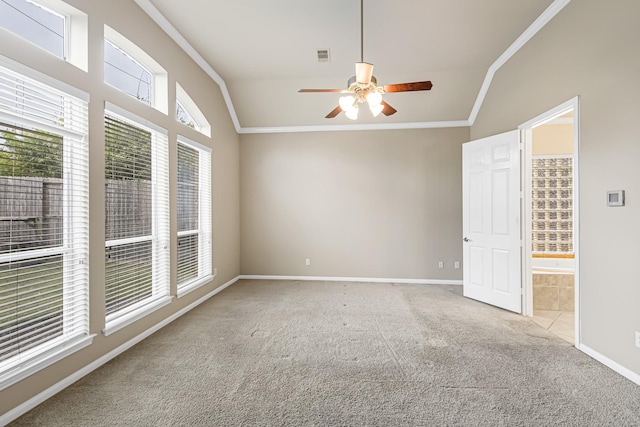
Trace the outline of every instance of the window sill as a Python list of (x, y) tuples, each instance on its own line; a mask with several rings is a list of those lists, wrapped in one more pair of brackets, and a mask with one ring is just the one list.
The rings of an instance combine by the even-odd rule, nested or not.
[(178, 288), (177, 293), (178, 298), (182, 297), (195, 290), (203, 286), (208, 283), (216, 277), (215, 275), (208, 275), (201, 278), (195, 279), (194, 281), (182, 286), (182, 287)]
[(104, 329), (102, 331), (105, 336), (108, 336), (126, 327), (157, 310), (171, 303), (174, 297), (166, 296), (157, 299), (139, 308), (117, 318), (107, 322)]
[(20, 366), (15, 368), (0, 376), (0, 391), (47, 367), (92, 344), (95, 334), (91, 335), (83, 335), (69, 341), (64, 344), (55, 347), (39, 354), (30, 359), (23, 362)]

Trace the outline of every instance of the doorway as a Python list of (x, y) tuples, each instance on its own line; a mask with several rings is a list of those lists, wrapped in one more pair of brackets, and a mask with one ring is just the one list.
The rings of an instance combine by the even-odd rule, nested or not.
[(579, 217), (577, 200), (578, 196), (578, 99), (576, 98), (520, 126), (523, 145), (523, 223), (523, 273), (524, 295), (523, 314), (530, 316), (538, 324), (571, 344), (578, 346), (580, 339), (579, 335), (578, 228)]

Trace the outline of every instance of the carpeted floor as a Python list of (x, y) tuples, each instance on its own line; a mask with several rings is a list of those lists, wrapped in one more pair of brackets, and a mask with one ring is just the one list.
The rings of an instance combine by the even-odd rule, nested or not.
[(524, 317), (461, 297), (461, 287), (393, 284), (320, 282), (252, 281), (240, 281), (17, 420), (15, 426), (465, 426), (640, 426), (640, 387), (592, 359)]

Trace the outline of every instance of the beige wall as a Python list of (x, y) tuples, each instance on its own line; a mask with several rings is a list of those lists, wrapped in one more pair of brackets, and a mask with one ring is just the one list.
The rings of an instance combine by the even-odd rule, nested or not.
[(569, 124), (544, 124), (533, 129), (532, 150), (532, 155), (555, 155), (553, 154), (566, 155), (573, 154), (574, 146), (574, 142), (573, 125)]
[[(640, 71), (640, 57), (637, 44), (640, 34), (637, 18), (640, 14), (640, 2), (633, 0), (574, 0), (537, 35), (497, 72), (471, 134), (474, 139), (516, 128), (520, 124), (576, 96), (580, 96), (579, 204), (580, 210), (580, 302), (583, 344), (640, 375), (640, 350), (634, 346), (634, 331), (640, 331), (640, 287), (638, 283), (638, 262), (640, 250), (635, 238), (640, 232), (640, 204), (636, 203), (640, 188), (638, 161), (640, 154), (636, 121), (640, 114), (640, 86), (637, 81)], [(606, 190), (626, 189), (626, 206), (622, 208), (606, 207)]]
[[(233, 278), (239, 274), (239, 139), (232, 124), (218, 86), (162, 31), (131, 0), (91, 1), (65, 0), (70, 4), (89, 15), (89, 73), (83, 72), (0, 28), (0, 54), (76, 87), (90, 94), (90, 288), (90, 331), (96, 335), (92, 345), (0, 392), (0, 414), (4, 413), (94, 361)], [(103, 159), (104, 139), (103, 108), (105, 100), (124, 108), (169, 130), (171, 177), (171, 202), (175, 206), (176, 196), (175, 174), (176, 156), (176, 134), (180, 133), (213, 149), (213, 253), (218, 275), (212, 282), (118, 332), (105, 338), (101, 331), (104, 326), (104, 163)], [(104, 84), (102, 55), (103, 47), (103, 30), (105, 22), (148, 53), (169, 72), (169, 116), (165, 115)], [(175, 81), (185, 89), (207, 117), (212, 126), (212, 139), (208, 138), (176, 122), (174, 118)], [(172, 236), (176, 234), (176, 213), (173, 209), (171, 218)], [(175, 294), (175, 255), (172, 262), (172, 294)], [(172, 253), (176, 254), (176, 239), (171, 244)]]
[[(462, 261), (461, 144), (469, 139), (469, 128), (422, 130), (327, 132), (290, 134), (241, 135), (241, 274), (268, 275), (426, 279), (462, 279), (462, 270), (453, 268), (453, 261)], [(444, 261), (445, 268), (438, 269), (439, 260)], [(305, 258), (311, 259), (311, 266), (305, 266)]]

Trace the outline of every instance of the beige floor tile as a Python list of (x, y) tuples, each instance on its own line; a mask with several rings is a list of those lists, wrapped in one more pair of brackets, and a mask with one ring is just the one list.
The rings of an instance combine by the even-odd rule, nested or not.
[(575, 340), (574, 336), (575, 332), (574, 320), (575, 316), (573, 312), (550, 310), (534, 310), (534, 315), (531, 319), (538, 325), (548, 330), (569, 343), (574, 344)]
[(553, 332), (554, 334), (572, 345), (576, 345), (575, 344), (574, 334), (568, 334)]
[(553, 321), (557, 320), (561, 313), (562, 312), (560, 312), (556, 310), (540, 310), (534, 309), (534, 317), (541, 317)]

